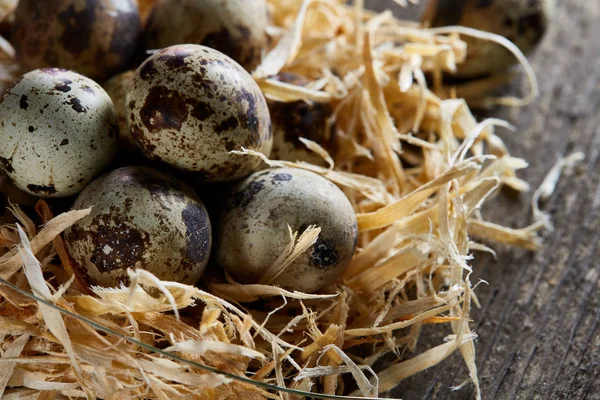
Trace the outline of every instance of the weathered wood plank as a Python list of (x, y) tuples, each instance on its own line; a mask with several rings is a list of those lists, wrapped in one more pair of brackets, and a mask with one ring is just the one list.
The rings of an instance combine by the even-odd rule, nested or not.
[[(497, 110), (492, 115), (506, 118), (518, 127), (517, 133), (499, 132), (514, 155), (527, 159), (532, 165), (520, 175), (537, 188), (559, 153), (583, 151), (587, 157), (580, 168), (560, 182), (555, 194), (544, 207), (552, 214), (555, 230), (546, 234), (544, 248), (536, 254), (497, 246), (498, 260), (476, 254), (474, 280), (483, 279), (490, 283), (476, 289), (482, 306), (473, 312), (473, 326), (478, 334), (477, 360), (484, 399), (600, 399), (600, 245), (600, 90), (600, 1), (558, 1), (557, 15), (543, 43), (531, 59), (539, 78), (541, 97), (533, 104), (521, 110)], [(391, 395), (405, 399), (457, 399), (472, 398), (474, 394), (472, 385), (454, 392), (449, 388), (462, 382), (469, 376), (457, 353), (438, 366), (406, 380)], [(514, 198), (505, 193), (483, 209), (486, 218), (514, 227), (523, 226), (531, 222), (530, 194)], [(418, 351), (433, 343), (439, 343), (446, 333), (435, 326), (425, 328)], [(409, 16), (418, 13), (402, 11), (389, 0), (367, 0), (367, 6), (376, 9), (389, 8)], [(513, 85), (511, 90), (524, 90), (521, 82)]]

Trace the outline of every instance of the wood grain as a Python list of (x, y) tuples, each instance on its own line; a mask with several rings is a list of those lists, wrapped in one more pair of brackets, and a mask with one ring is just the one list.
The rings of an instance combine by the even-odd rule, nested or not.
[[(555, 229), (545, 235), (545, 246), (536, 253), (495, 246), (497, 259), (476, 253), (474, 280), (482, 279), (490, 283), (478, 286), (477, 292), (482, 308), (474, 310), (472, 325), (479, 336), (476, 349), (483, 399), (600, 399), (600, 245), (600, 89), (600, 1), (557, 0), (557, 14), (541, 46), (531, 58), (540, 83), (541, 96), (534, 104), (519, 110), (498, 109), (490, 115), (507, 119), (518, 127), (517, 133), (499, 132), (514, 155), (528, 160), (531, 166), (521, 174), (534, 188), (539, 185), (559, 154), (583, 151), (587, 157), (580, 168), (561, 180), (553, 197), (545, 204), (544, 209), (551, 213)], [(404, 381), (388, 395), (405, 399), (469, 399), (474, 397), (473, 384), (454, 392), (449, 387), (459, 385), (469, 376), (460, 356), (455, 354), (440, 365)], [(482, 210), (487, 219), (513, 227), (524, 226), (531, 222), (530, 193), (515, 197), (504, 193)], [(390, 7), (396, 14), (411, 18), (418, 14), (419, 9), (403, 10), (388, 0), (366, 0), (367, 7), (382, 10)], [(447, 332), (442, 332), (437, 325), (424, 330), (418, 351), (439, 343)], [(524, 82), (516, 82), (508, 89), (512, 92), (524, 90)]]

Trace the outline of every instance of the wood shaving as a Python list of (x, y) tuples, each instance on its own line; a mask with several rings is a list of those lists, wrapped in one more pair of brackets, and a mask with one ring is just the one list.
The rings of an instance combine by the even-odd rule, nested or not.
[(575, 152), (566, 157), (559, 156), (559, 158), (549, 171), (542, 183), (534, 193), (532, 197), (532, 208), (533, 216), (536, 221), (543, 222), (546, 229), (553, 230), (549, 215), (540, 210), (540, 203), (548, 199), (553, 193), (564, 170), (567, 170), (572, 168), (584, 159), (584, 154), (581, 152)]

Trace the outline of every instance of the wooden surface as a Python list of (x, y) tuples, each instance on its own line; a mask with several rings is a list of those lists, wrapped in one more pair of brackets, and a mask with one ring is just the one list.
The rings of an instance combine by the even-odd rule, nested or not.
[[(541, 251), (534, 253), (497, 246), (497, 260), (476, 253), (474, 280), (483, 279), (490, 284), (479, 286), (476, 292), (481, 302), (481, 310), (474, 309), (472, 325), (479, 337), (475, 348), (483, 399), (600, 399), (600, 260), (600, 103), (600, 0), (558, 0), (557, 15), (540, 48), (530, 57), (538, 76), (542, 96), (533, 104), (521, 110), (497, 110), (490, 115), (507, 119), (519, 129), (516, 133), (499, 132), (513, 155), (527, 159), (531, 166), (520, 175), (536, 189), (559, 154), (583, 151), (587, 157), (580, 168), (560, 181), (554, 195), (543, 208), (551, 213), (556, 230), (545, 234), (545, 243)], [(441, 364), (403, 382), (391, 395), (405, 399), (470, 399), (474, 397), (473, 384), (453, 392), (449, 387), (461, 384), (468, 376), (459, 354), (455, 354)], [(523, 227), (531, 222), (530, 193), (515, 198), (505, 194), (483, 208), (486, 219), (514, 227)], [(446, 333), (433, 325), (424, 330), (419, 350), (440, 342)], [(390, 8), (398, 14), (415, 14), (418, 10), (403, 11), (390, 0), (366, 0), (367, 7), (378, 9)], [(521, 85), (516, 82), (510, 90), (518, 91)]]

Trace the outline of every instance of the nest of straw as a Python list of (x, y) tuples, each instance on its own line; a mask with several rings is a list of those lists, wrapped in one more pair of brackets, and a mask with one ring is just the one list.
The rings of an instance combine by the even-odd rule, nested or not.
[[(313, 171), (337, 184), (351, 200), (357, 214), (360, 234), (357, 251), (342, 279), (318, 294), (291, 292), (266, 284), (242, 285), (232, 281), (207, 278), (195, 287), (162, 281), (143, 270), (129, 270), (130, 286), (118, 288), (87, 288), (74, 277), (61, 232), (87, 214), (90, 210), (74, 210), (54, 217), (45, 201), (37, 202), (35, 219), (13, 204), (10, 209), (17, 222), (0, 227), (0, 339), (0, 393), (5, 399), (88, 398), (122, 399), (129, 398), (274, 399), (286, 398), (351, 396), (374, 397), (391, 389), (405, 378), (439, 363), (458, 349), (469, 371), (469, 379), (479, 392), (470, 309), (478, 301), (469, 278), (475, 251), (493, 251), (481, 242), (508, 244), (534, 250), (541, 244), (537, 232), (544, 223), (514, 230), (483, 219), (478, 208), (504, 185), (525, 192), (529, 186), (515, 174), (528, 163), (510, 155), (493, 127), (513, 128), (505, 122), (493, 119), (477, 122), (464, 98), (456, 98), (440, 79), (465, 59), (466, 45), (460, 35), (470, 34), (506, 44), (521, 60), (525, 58), (501, 38), (460, 28), (432, 30), (394, 18), (391, 14), (366, 11), (361, 0), (350, 6), (339, 0), (270, 0), (273, 25), (268, 29), (274, 44), (253, 74), (268, 100), (283, 102), (302, 101), (331, 103), (337, 132), (331, 148), (306, 140), (306, 146), (324, 159), (327, 166), (264, 159), (265, 167), (281, 165)], [(290, 234), (290, 243), (273, 268), (280, 272), (317, 239), (317, 228)], [(444, 342), (416, 355), (414, 351), (422, 328), (428, 323), (448, 334)], [(1, 81), (9, 82), (17, 69), (10, 46), (3, 42)], [(302, 87), (270, 79), (280, 72), (300, 73), (311, 81)], [(375, 372), (374, 367), (384, 357), (388, 366)], [(494, 102), (518, 104), (520, 100), (502, 98)], [(249, 157), (261, 156), (241, 149)]]

